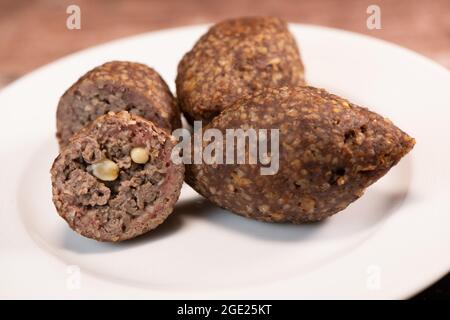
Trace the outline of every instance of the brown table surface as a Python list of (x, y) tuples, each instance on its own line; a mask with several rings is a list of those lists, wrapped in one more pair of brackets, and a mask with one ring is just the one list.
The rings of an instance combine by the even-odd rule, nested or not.
[[(354, 31), (393, 42), (423, 54), (450, 69), (450, 0), (323, 0), (309, 1), (289, 0), (283, 1), (255, 0), (227, 0), (223, 1), (189, 0), (114, 1), (108, 0), (44, 0), (40, 1), (10, 0), (0, 0), (0, 87), (4, 86), (15, 79), (40, 66), (72, 52), (111, 40), (153, 30), (195, 24), (213, 22), (229, 17), (251, 15), (277, 15), (288, 21), (320, 25)], [(415, 298), (421, 299), (450, 298), (450, 274)], [(67, 30), (66, 25), (66, 7), (72, 3), (81, 7), (81, 30)], [(366, 26), (367, 6), (375, 4), (381, 8), (381, 30), (368, 30)]]

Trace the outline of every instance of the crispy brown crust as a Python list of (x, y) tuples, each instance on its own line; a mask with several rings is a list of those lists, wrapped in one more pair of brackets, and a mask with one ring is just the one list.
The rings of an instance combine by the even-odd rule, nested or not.
[(216, 128), (222, 131), (231, 128), (280, 129), (280, 154), (279, 171), (274, 175), (260, 175), (260, 165), (186, 165), (186, 180), (194, 189), (217, 205), (244, 216), (265, 221), (298, 223), (321, 220), (345, 208), (352, 202), (360, 197), (366, 188), (380, 178), (406, 154), (413, 148), (415, 141), (385, 118), (320, 89), (309, 87), (267, 89), (250, 98), (244, 98), (225, 110), (203, 129)]
[(65, 144), (73, 134), (98, 117), (111, 111), (116, 112), (124, 110), (143, 117), (153, 122), (160, 127), (169, 131), (181, 127), (180, 113), (176, 101), (165, 82), (156, 71), (143, 64), (123, 61), (111, 61), (95, 68), (84, 75), (64, 93), (59, 102), (57, 112), (57, 137), (61, 146)]
[[(55, 160), (51, 170), (53, 201), (60, 216), (66, 220), (70, 227), (81, 235), (101, 241), (120, 241), (136, 237), (155, 228), (163, 222), (172, 211), (179, 196), (184, 176), (184, 165), (174, 165), (170, 159), (172, 149), (176, 141), (163, 130), (143, 118), (123, 112), (117, 114), (111, 113), (100, 117), (72, 137)], [(105, 159), (113, 160), (120, 168), (118, 179), (112, 181), (104, 181), (96, 177), (89, 168), (93, 164), (103, 161)], [(130, 150), (136, 147), (145, 148), (149, 153), (149, 161), (144, 164), (134, 163), (130, 157)]]
[(188, 120), (200, 120), (209, 121), (227, 106), (233, 103), (242, 96), (266, 87), (294, 86), (304, 83), (304, 68), (301, 61), (297, 45), (285, 22), (280, 19), (272, 17), (250, 17), (227, 20), (219, 23), (210, 28), (208, 32), (200, 38), (191, 51), (187, 53), (179, 63), (176, 81), (177, 97), (181, 108)]

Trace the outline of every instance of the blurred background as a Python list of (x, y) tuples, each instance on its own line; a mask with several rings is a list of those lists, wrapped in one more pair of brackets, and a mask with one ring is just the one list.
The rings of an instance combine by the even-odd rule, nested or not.
[[(274, 15), (279, 16), (291, 22), (314, 24), (354, 31), (393, 42), (418, 52), (450, 69), (450, 0), (312, 0), (308, 1), (296, 0), (218, 0), (147, 0), (124, 1), (112, 0), (0, 0), (0, 87), (36, 68), (53, 60), (78, 50), (111, 40), (135, 34), (159, 29), (213, 22), (229, 17), (247, 15)], [(81, 30), (69, 30), (66, 26), (67, 13), (66, 8), (73, 3), (81, 8)], [(368, 30), (366, 23), (368, 5), (377, 4), (381, 10), (381, 29)]]
[[(230, 17), (249, 15), (273, 15), (281, 17), (290, 22), (313, 24), (348, 30), (393, 42), (422, 54), (450, 69), (450, 0), (313, 0), (309, 1), (295, 0), (224, 0), (220, 1), (194, 0), (123, 0), (0, 0), (0, 88), (36, 68), (73, 52), (111, 40), (131, 35), (160, 29), (215, 22)], [(444, 279), (417, 296), (416, 299), (450, 298), (450, 278), (448, 274)], [(81, 8), (81, 30), (70, 30), (66, 27), (67, 7), (74, 4)], [(381, 10), (381, 29), (368, 30), (366, 22), (369, 15), (366, 11), (370, 5), (378, 5)]]

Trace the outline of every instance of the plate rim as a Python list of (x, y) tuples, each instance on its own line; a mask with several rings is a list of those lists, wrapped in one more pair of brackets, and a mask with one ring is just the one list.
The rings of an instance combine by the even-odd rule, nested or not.
[[(94, 50), (104, 50), (105, 47), (125, 41), (154, 35), (174, 32), (200, 29), (205, 29), (212, 24), (200, 24), (196, 25), (192, 25), (166, 29), (157, 30), (121, 38), (106, 42), (87, 48), (78, 51), (57, 59), (36, 69), (25, 75), (17, 79), (0, 90), (0, 100), (9, 92), (34, 75), (39, 73), (51, 66), (65, 63), (66, 60), (70, 60)], [(322, 29), (322, 30), (342, 33), (352, 37), (364, 38), (368, 40), (377, 42), (382, 45), (401, 50), (419, 59), (430, 67), (434, 68), (439, 72), (445, 72), (446, 76), (450, 79), (450, 73), (446, 68), (441, 65), (418, 53), (411, 50), (378, 38), (350, 31), (308, 24), (289, 23), (290, 27), (301, 28)], [(446, 274), (444, 274), (432, 277), (433, 278), (432, 282), (428, 281), (424, 284), (417, 286), (416, 290), (404, 295), (406, 298), (414, 295), (422, 290)], [(450, 258), (447, 263), (450, 265)], [(449, 268), (447, 268), (448, 273)]]

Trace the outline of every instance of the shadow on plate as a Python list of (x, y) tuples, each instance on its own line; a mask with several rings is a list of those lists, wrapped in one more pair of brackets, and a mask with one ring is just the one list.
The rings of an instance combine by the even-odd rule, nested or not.
[(104, 243), (85, 238), (66, 227), (64, 233), (64, 248), (79, 253), (97, 253), (122, 250), (132, 247), (166, 239), (180, 230), (191, 220), (200, 219), (217, 227), (227, 229), (227, 231), (249, 237), (256, 238), (263, 241), (292, 242), (307, 241), (312, 238), (316, 241), (325, 241), (353, 235), (362, 232), (369, 231), (386, 219), (404, 200), (406, 193), (383, 195), (373, 190), (363, 198), (351, 205), (345, 210), (336, 216), (320, 222), (303, 225), (284, 224), (274, 224), (253, 220), (236, 215), (217, 207), (207, 200), (200, 197), (179, 203), (173, 212), (164, 223), (154, 230), (134, 239), (119, 243)]
[(386, 193), (376, 190), (368, 190), (367, 194), (362, 198), (352, 204), (346, 209), (340, 213), (325, 220), (318, 222), (300, 225), (285, 223), (271, 223), (254, 220), (240, 216), (219, 208), (207, 200), (201, 197), (180, 203), (175, 209), (174, 215), (180, 216), (186, 219), (201, 219), (206, 221), (219, 227), (228, 229), (232, 232), (239, 233), (251, 237), (269, 241), (289, 242), (304, 241), (320, 233), (320, 239), (327, 240), (352, 235), (370, 229), (382, 221), (400, 206), (407, 194), (407, 190), (397, 193)]
[(182, 228), (183, 220), (177, 215), (170, 215), (163, 224), (162, 224), (155, 229), (138, 237), (122, 242), (115, 243), (101, 242), (83, 237), (71, 229), (67, 226), (65, 226), (63, 237), (63, 246), (65, 249), (79, 253), (96, 253), (116, 251), (122, 250), (131, 247), (157, 241), (168, 238)]
[[(324, 221), (305, 225), (279, 224), (261, 222), (242, 217), (219, 208), (200, 196), (179, 201), (176, 206), (174, 211), (165, 222), (156, 229), (134, 239), (115, 244), (97, 242), (80, 236), (66, 226), (61, 227), (63, 247), (68, 250), (80, 253), (95, 253), (121, 250), (134, 246), (162, 240), (174, 235), (192, 220), (200, 220), (213, 225), (212, 232), (217, 228), (223, 228), (227, 231), (241, 236), (255, 238), (265, 241), (290, 242), (307, 241), (314, 237), (313, 241), (324, 241), (353, 235), (357, 233), (371, 230), (399, 207), (406, 197), (411, 176), (411, 162), (405, 159), (390, 174), (368, 190), (365, 195), (342, 212)], [(50, 140), (38, 149), (33, 160), (32, 170), (27, 170), (20, 184), (20, 189), (18, 201), (25, 223), (33, 234), (37, 234), (44, 242), (46, 238), (46, 229), (40, 224), (44, 221), (36, 217), (38, 209), (55, 210), (49, 205), (43, 206), (42, 201), (49, 202), (51, 197), (43, 200), (41, 196), (29, 198), (35, 188), (51, 188), (47, 185), (48, 177), (48, 170), (55, 152), (55, 143)], [(42, 185), (30, 184), (29, 181), (36, 181)], [(40, 223), (33, 223), (34, 220), (41, 220)], [(379, 188), (381, 182), (385, 186)], [(53, 217), (58, 218), (55, 211)], [(401, 181), (400, 185), (395, 183)]]

